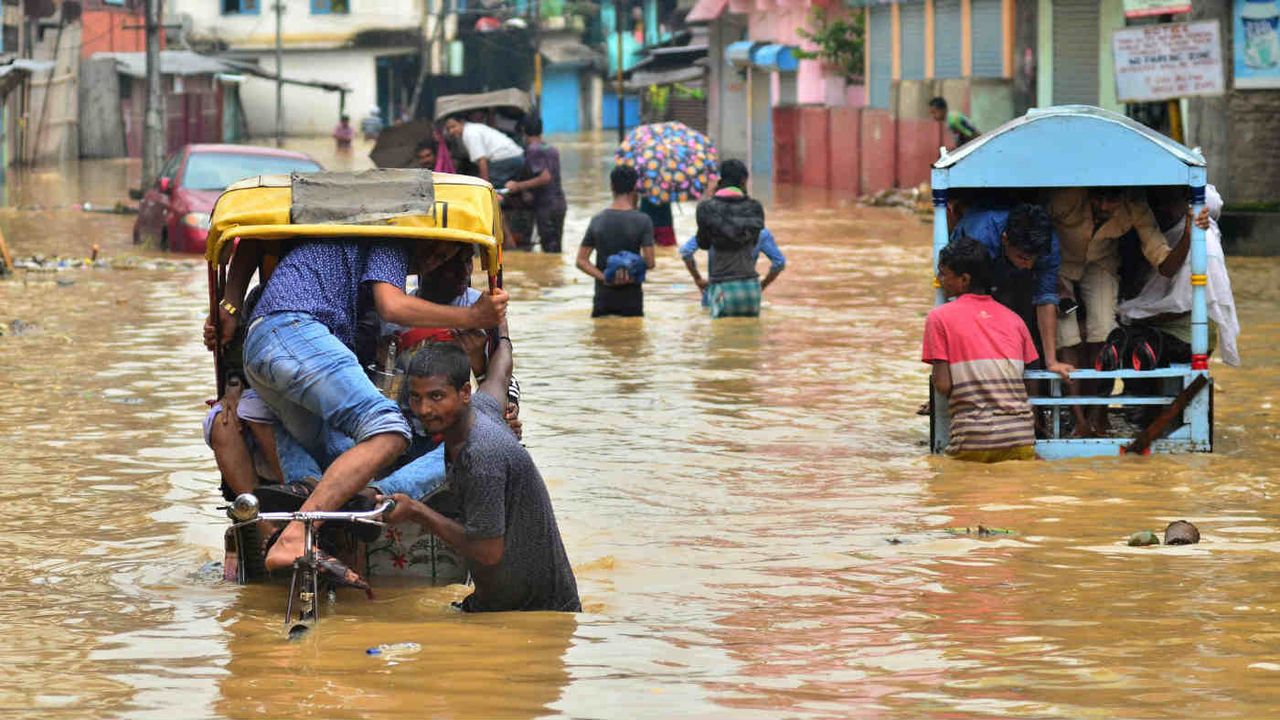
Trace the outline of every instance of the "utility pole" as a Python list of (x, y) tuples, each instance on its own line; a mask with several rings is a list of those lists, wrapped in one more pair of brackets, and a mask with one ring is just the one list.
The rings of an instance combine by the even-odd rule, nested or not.
[(146, 91), (144, 117), (141, 185), (143, 190), (154, 183), (163, 162), (166, 145), (164, 124), (164, 98), (161, 85), (160, 60), (160, 29), (161, 0), (145, 0), (145, 79)]
[(616, 50), (616, 87), (618, 131), (618, 142), (622, 143), (625, 139), (626, 133), (624, 87), (623, 15), (622, 8), (630, 5), (619, 0), (615, 0), (615, 28)]
[(276, 94), (275, 127), (276, 147), (283, 147), (284, 137), (283, 110), (283, 63), (282, 40), (282, 18), (284, 10), (283, 0), (278, 0), (272, 5), (276, 15), (275, 33)]

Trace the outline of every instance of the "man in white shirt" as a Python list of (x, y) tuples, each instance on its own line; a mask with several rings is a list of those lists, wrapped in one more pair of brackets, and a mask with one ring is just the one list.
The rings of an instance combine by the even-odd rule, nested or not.
[[(1236, 367), (1240, 364), (1237, 340), (1240, 329), (1216, 219), (1224, 203), (1214, 187), (1210, 184), (1206, 189), (1205, 215), (1196, 223), (1204, 228), (1207, 254), (1207, 268), (1206, 299), (1212, 340), (1216, 340), (1222, 361)], [(1189, 344), (1191, 299), (1190, 262), (1184, 262), (1172, 278), (1154, 272), (1137, 296), (1120, 304), (1118, 310), (1119, 319), (1126, 324), (1150, 326), (1184, 344)], [(1191, 220), (1184, 188), (1155, 197), (1152, 203), (1155, 215), (1170, 247), (1186, 241), (1190, 231), (1187, 223)]]
[(503, 188), (509, 180), (516, 179), (524, 166), (524, 153), (520, 146), (504, 133), (480, 122), (469, 122), (459, 114), (446, 119), (445, 130), (449, 135), (461, 139), (471, 162), (477, 165), (477, 176), (488, 181), (496, 188)]

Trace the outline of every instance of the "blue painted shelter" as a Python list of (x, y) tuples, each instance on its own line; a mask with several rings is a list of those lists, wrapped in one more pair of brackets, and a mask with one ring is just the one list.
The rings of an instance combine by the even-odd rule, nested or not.
[[(1205, 206), (1206, 163), (1200, 152), (1184, 146), (1124, 116), (1092, 106), (1070, 105), (1032, 110), (950, 153), (944, 150), (932, 170), (934, 217), (933, 259), (936, 272), (938, 254), (949, 240), (946, 208), (948, 191), (955, 188), (999, 188), (1189, 186), (1195, 215)], [(1050, 381), (1051, 395), (1031, 397), (1032, 405), (1054, 407), (1087, 404), (1116, 406), (1169, 405), (1177, 394), (1201, 375), (1208, 379), (1208, 338), (1206, 288), (1206, 248), (1204, 231), (1193, 226), (1190, 253), (1192, 293), (1191, 332), (1191, 364), (1151, 370), (1075, 371), (1072, 379), (1134, 378), (1159, 379), (1164, 392), (1154, 396), (1063, 397), (1061, 378), (1046, 371), (1027, 371), (1027, 379)], [(1183, 425), (1150, 446), (1154, 452), (1208, 452), (1212, 450), (1212, 382), (1196, 394), (1183, 412)], [(1037, 454), (1047, 459), (1121, 454), (1131, 438), (1061, 438), (1057, 412), (1053, 415), (1052, 438), (1037, 440)], [(941, 454), (949, 441), (946, 399), (932, 390), (931, 450)], [(936, 290), (936, 303), (946, 302), (940, 289)]]

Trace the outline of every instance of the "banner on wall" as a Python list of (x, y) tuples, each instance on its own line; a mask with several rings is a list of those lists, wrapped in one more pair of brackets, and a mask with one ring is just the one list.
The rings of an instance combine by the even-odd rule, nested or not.
[(1237, 88), (1280, 88), (1280, 4), (1275, 0), (1235, 0), (1233, 9), (1234, 67), (1234, 83)]
[(1225, 89), (1223, 61), (1218, 21), (1202, 21), (1193, 23), (1165, 24), (1130, 27), (1114, 31), (1112, 42), (1116, 77), (1117, 98), (1123, 102), (1145, 102), (1169, 100), (1183, 97), (1222, 95)]
[(1124, 0), (1124, 13), (1126, 18), (1147, 17), (1168, 14), (1176, 14), (1187, 13), (1191, 11), (1191, 0)]

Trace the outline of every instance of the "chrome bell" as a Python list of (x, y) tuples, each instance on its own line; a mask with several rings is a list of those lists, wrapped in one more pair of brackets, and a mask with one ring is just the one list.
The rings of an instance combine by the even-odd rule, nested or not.
[(237, 496), (231, 505), (228, 509), (228, 515), (234, 520), (238, 522), (244, 522), (252, 520), (258, 517), (259, 511), (259, 502), (255, 495), (248, 493), (244, 493)]

